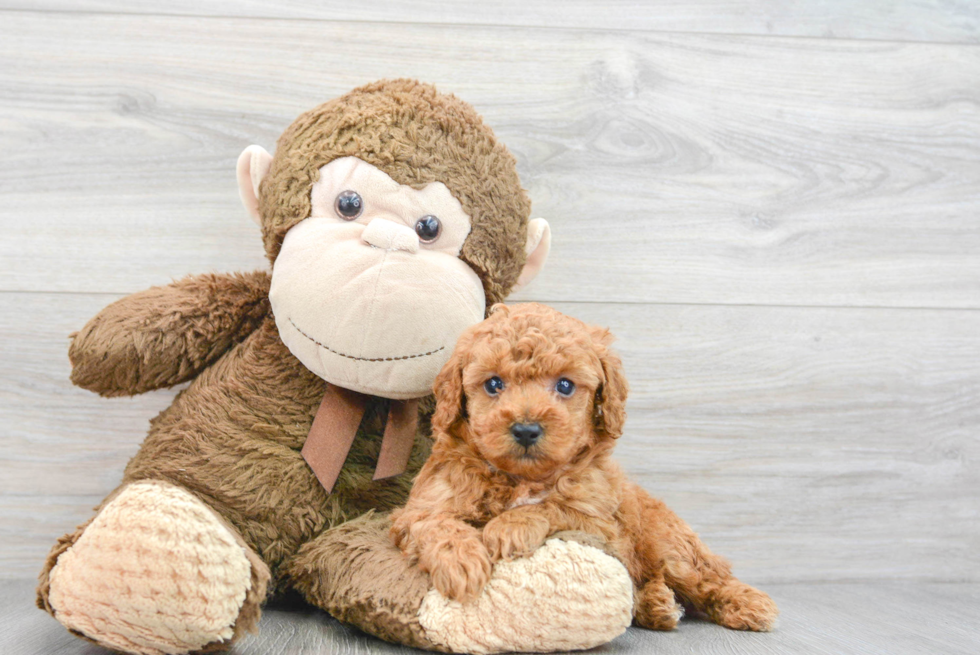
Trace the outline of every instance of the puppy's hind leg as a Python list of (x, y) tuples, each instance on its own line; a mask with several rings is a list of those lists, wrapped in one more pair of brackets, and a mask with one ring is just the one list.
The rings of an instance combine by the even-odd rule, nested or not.
[(674, 593), (666, 584), (662, 576), (657, 576), (644, 584), (636, 594), (636, 599), (634, 611), (634, 619), (637, 624), (645, 628), (655, 630), (671, 630), (676, 627), (683, 613), (683, 608), (677, 601)]
[(775, 626), (778, 610), (775, 604), (767, 594), (732, 577), (727, 581), (720, 585), (704, 605), (704, 611), (716, 623), (732, 629), (756, 631), (770, 631)]
[(712, 553), (691, 528), (660, 501), (643, 494), (643, 523), (650, 548), (654, 552), (666, 584), (696, 609), (704, 613), (713, 621), (728, 628), (744, 630), (769, 631), (774, 626), (778, 611), (774, 602), (764, 593), (740, 581), (732, 575), (729, 563), (723, 558)]

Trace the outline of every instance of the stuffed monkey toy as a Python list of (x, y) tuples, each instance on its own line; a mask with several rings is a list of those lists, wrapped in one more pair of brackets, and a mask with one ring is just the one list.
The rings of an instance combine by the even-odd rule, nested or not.
[(530, 203), (518, 179), (514, 159), (468, 104), (416, 81), (398, 80), (370, 84), (303, 114), (280, 136), (274, 156), (251, 145), (238, 160), (238, 182), (245, 207), (259, 224), (272, 273), (198, 275), (128, 296), (108, 306), (72, 337), (72, 382), (104, 396), (130, 395), (190, 382), (169, 407), (152, 420), (148, 436), (127, 466), (121, 485), (102, 502), (93, 518), (57, 541), (40, 576), (37, 603), (77, 636), (118, 651), (150, 655), (222, 650), (257, 625), (263, 602), (292, 588), (336, 617), (387, 640), (433, 650), (475, 652), (590, 648), (619, 635), (631, 621), (632, 592), (625, 568), (598, 544), (576, 535), (550, 541), (529, 558), (500, 565), (482, 598), (468, 605), (447, 601), (389, 541), (387, 510), (404, 503), (413, 478), (428, 455), (432, 383), (463, 329), (483, 319), (488, 307), (536, 276), (548, 255), (550, 230), (544, 219), (529, 220)]

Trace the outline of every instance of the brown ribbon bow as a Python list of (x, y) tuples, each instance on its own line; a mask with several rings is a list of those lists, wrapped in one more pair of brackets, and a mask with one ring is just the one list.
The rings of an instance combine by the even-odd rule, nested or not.
[[(331, 493), (351, 447), (365, 410), (369, 396), (329, 384), (316, 414), (308, 436), (301, 453), (326, 491)], [(406, 401), (392, 400), (373, 480), (379, 480), (395, 476), (406, 470), (412, 448), (417, 427), (418, 400), (411, 399)]]

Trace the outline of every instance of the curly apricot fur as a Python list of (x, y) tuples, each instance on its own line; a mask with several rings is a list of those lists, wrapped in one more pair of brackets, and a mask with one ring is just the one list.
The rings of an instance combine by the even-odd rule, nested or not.
[[(465, 332), (435, 383), (437, 406), (433, 419), (434, 451), (418, 475), (406, 506), (393, 513), (392, 537), (403, 552), (416, 559), (444, 595), (461, 600), (471, 599), (488, 578), (487, 557), (495, 561), (529, 554), (550, 535), (569, 529), (602, 535), (628, 569), (636, 590), (635, 622), (650, 629), (669, 630), (677, 625), (683, 601), (729, 629), (771, 630), (778, 612), (769, 596), (733, 578), (728, 562), (710, 551), (688, 525), (662, 503), (631, 482), (610, 457), (615, 440), (622, 435), (628, 387), (619, 358), (610, 350), (611, 334), (541, 305), (494, 306), (489, 319)], [(541, 424), (543, 436), (528, 448), (519, 445), (509, 431), (516, 422)], [(556, 393), (555, 383), (563, 377), (575, 382), (576, 390), (569, 398)], [(492, 376), (503, 380), (504, 390), (492, 395), (482, 386)], [(482, 549), (473, 545), (482, 534)]]

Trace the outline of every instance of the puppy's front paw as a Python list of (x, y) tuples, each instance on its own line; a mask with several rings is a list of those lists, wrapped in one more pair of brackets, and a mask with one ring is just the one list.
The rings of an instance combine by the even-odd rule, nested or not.
[(483, 529), (483, 542), (486, 546), (493, 561), (506, 560), (529, 555), (542, 545), (550, 533), (550, 525), (547, 518), (532, 513), (509, 511), (498, 516), (487, 523)]
[(486, 546), (473, 536), (454, 543), (444, 544), (442, 548), (429, 556), (426, 568), (429, 572), (434, 587), (447, 598), (465, 603), (476, 598), (489, 580), (492, 566)]

